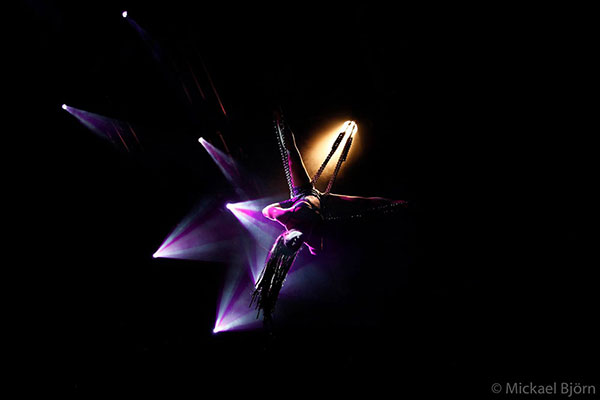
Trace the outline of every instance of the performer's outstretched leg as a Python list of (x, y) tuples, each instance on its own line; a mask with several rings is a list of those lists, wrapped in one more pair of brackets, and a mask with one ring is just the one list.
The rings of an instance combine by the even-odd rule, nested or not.
[(305, 188), (311, 185), (311, 180), (306, 169), (299, 151), (297, 147), (294, 135), (289, 128), (284, 130), (284, 141), (286, 150), (287, 150), (292, 183), (294, 189)]
[(395, 200), (379, 197), (371, 197), (351, 196), (335, 194), (329, 194), (322, 199), (326, 218), (339, 218), (358, 217), (372, 213), (375, 214), (379, 211), (384, 211), (398, 207), (408, 207), (408, 202), (401, 200)]
[(269, 205), (263, 209), (263, 215), (268, 218), (274, 220), (288, 209), (294, 205), (299, 195), (308, 195), (314, 206), (318, 207), (320, 206), (318, 198), (310, 195), (312, 191), (313, 187), (309, 176), (296, 143), (294, 135), (291, 130), (282, 123), (280, 115), (275, 114), (276, 121), (280, 128), (284, 146), (284, 151), (286, 151), (290, 177), (292, 188), (292, 198), (288, 200), (283, 201)]

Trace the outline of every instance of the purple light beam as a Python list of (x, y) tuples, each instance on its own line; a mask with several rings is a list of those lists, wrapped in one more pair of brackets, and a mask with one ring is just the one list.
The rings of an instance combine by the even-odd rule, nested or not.
[(234, 251), (237, 236), (239, 236), (239, 230), (229, 222), (226, 212), (219, 207), (215, 207), (216, 201), (209, 199), (202, 202), (183, 219), (167, 237), (152, 257), (207, 261), (228, 261), (230, 253)]
[(149, 33), (145, 30), (133, 19), (127, 15), (127, 11), (124, 11), (122, 15), (125, 20), (133, 27), (148, 47), (155, 61), (159, 62), (163, 59), (162, 54), (160, 47), (156, 41), (151, 37)]
[(230, 203), (226, 206), (251, 235), (255, 242), (254, 248), (247, 251), (248, 259), (254, 281), (256, 282), (264, 264), (265, 259), (275, 240), (285, 229), (285, 228), (276, 222), (270, 221), (262, 215), (262, 209), (267, 205), (275, 201), (275, 197), (272, 197), (235, 203)]
[[(98, 136), (109, 141), (118, 148), (122, 147), (129, 152), (133, 143), (131, 143), (133, 139), (126, 127), (130, 126), (129, 124), (121, 121), (98, 114), (79, 109), (64, 104), (60, 107), (73, 116), (87, 128), (93, 132)], [(136, 135), (135, 139), (139, 147), (139, 140)]]
[(221, 294), (213, 333), (228, 331), (246, 330), (259, 328), (261, 324), (260, 320), (257, 320), (257, 311), (249, 307), (250, 298), (254, 286), (250, 280), (248, 273), (248, 267), (239, 261), (235, 262), (230, 270)]
[(246, 197), (244, 189), (242, 189), (245, 185), (240, 176), (238, 167), (236, 165), (234, 160), (228, 155), (211, 144), (202, 137), (197, 140), (201, 143), (225, 177), (235, 189), (238, 194), (243, 197)]

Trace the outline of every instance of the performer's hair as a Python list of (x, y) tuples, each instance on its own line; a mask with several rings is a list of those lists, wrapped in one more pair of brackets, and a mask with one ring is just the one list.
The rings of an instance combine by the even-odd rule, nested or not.
[(275, 241), (266, 259), (265, 265), (257, 282), (250, 305), (256, 304), (255, 308), (258, 309), (257, 318), (258, 318), (262, 309), (265, 323), (269, 322), (273, 313), (279, 292), (282, 287), (288, 272), (294, 262), (303, 242), (303, 233), (292, 229), (281, 234)]

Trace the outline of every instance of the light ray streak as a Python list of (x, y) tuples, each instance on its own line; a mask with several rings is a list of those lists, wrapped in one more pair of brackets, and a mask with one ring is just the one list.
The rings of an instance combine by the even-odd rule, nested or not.
[(206, 100), (206, 97), (203, 90), (202, 89), (190, 64), (188, 62), (188, 67), (189, 69), (196, 86), (203, 100)]
[(228, 261), (236, 245), (240, 230), (235, 224), (231, 224), (229, 215), (219, 207), (215, 207), (217, 203), (214, 199), (207, 199), (194, 208), (171, 232), (153, 255), (154, 258), (170, 258), (209, 261)]
[[(127, 143), (126, 131), (125, 126), (130, 126), (129, 124), (121, 121), (98, 114), (83, 110), (63, 104), (61, 108), (77, 119), (83, 125), (98, 136), (109, 141), (118, 148), (121, 144), (129, 153), (130, 149)], [(115, 133), (119, 140), (115, 140)], [(132, 127), (131, 132), (133, 133)]]
[(211, 87), (215, 95), (221, 109), (225, 117), (227, 117), (227, 114), (224, 107), (220, 97), (217, 91), (210, 74), (204, 62), (202, 62), (202, 65), (209, 81)]
[(245, 189), (247, 186), (247, 182), (244, 182), (241, 177), (240, 170), (232, 157), (217, 148), (203, 138), (200, 138), (199, 141), (208, 153), (225, 177), (230, 183), (239, 196), (243, 198), (247, 198)]

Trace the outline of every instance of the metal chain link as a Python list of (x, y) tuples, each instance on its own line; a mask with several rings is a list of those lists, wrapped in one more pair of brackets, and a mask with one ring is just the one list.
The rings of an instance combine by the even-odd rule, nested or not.
[(325, 195), (329, 194), (341, 167), (342, 164), (347, 158), (353, 138), (354, 137), (350, 136), (347, 141), (341, 154), (338, 160), (333, 174), (324, 193)]
[(343, 139), (345, 135), (345, 131), (341, 131), (343, 132), (340, 132), (329, 153), (314, 176), (311, 183), (314, 185), (316, 184), (321, 175), (325, 169), (328, 163), (339, 146)]

